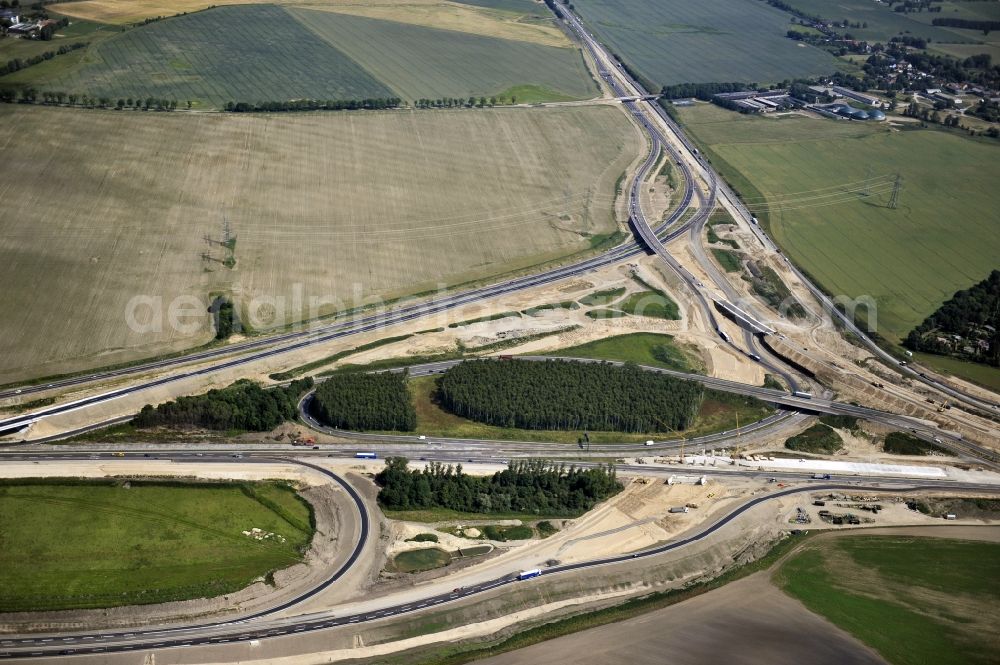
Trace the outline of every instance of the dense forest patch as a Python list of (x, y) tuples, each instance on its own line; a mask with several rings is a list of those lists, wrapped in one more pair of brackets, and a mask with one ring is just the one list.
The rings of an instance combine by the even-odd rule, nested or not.
[(288, 420), (293, 420), (296, 416), (298, 398), (314, 385), (312, 379), (308, 378), (292, 382), (288, 387), (264, 388), (250, 380), (242, 379), (225, 388), (212, 390), (205, 394), (194, 396), (185, 396), (158, 406), (146, 405), (133, 420), (133, 425), (140, 428), (161, 427), (187, 427), (220, 430), (268, 431)]
[(442, 406), (457, 415), (494, 426), (549, 430), (592, 430), (630, 432), (658, 432), (684, 430), (691, 426), (705, 391), (699, 384), (642, 370), (636, 366), (558, 361), (536, 362), (510, 360), (506, 361), (469, 361), (451, 368), (438, 379), (438, 393)]
[(408, 374), (404, 372), (383, 372), (374, 374), (358, 373), (340, 373), (332, 376), (317, 388), (310, 407), (312, 414), (325, 424), (338, 428), (353, 430), (378, 430), (411, 431), (416, 428), (416, 413), (411, 401), (407, 385)]
[(391, 457), (386, 460), (386, 466), (376, 477), (376, 482), (381, 488), (377, 499), (384, 508), (395, 510), (427, 508), (444, 508), (461, 512), (490, 513), (532, 513), (542, 515), (578, 515), (590, 509), (599, 502), (621, 491), (622, 487), (612, 466), (585, 469), (539, 460), (525, 460), (511, 461), (508, 468), (489, 476), (472, 476), (464, 473), (461, 465), (453, 466), (432, 462), (422, 470), (409, 469), (407, 458)]

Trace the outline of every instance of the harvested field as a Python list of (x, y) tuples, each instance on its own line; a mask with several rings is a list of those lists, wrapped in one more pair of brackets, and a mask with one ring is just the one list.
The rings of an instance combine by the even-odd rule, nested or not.
[[(346, 13), (269, 5), (220, 7), (164, 20), (122, 32), (86, 50), (86, 57), (66, 59), (21, 73), (16, 83), (34, 85), (38, 88), (119, 99), (152, 98), (194, 102), (195, 106), (222, 108), (228, 101), (253, 103), (299, 99), (344, 100), (398, 96), (407, 99), (508, 95), (516, 88), (536, 88), (533, 98), (563, 100), (595, 96), (600, 92), (587, 70), (581, 53), (563, 37), (561, 41), (511, 38), (505, 31), (442, 29), (405, 21), (399, 12), (419, 12), (423, 5), (395, 9), (387, 15), (401, 20), (384, 20)], [(454, 5), (464, 12), (491, 17), (495, 12)], [(360, 9), (340, 5), (338, 9)]]
[(551, 99), (571, 99), (598, 96), (599, 90), (587, 70), (580, 52), (575, 48), (555, 48), (551, 46), (385, 20), (307, 9), (288, 9), (302, 24), (364, 66), (366, 70), (405, 99), (506, 95), (512, 87), (531, 85), (546, 91)]
[(50, 9), (61, 14), (85, 20), (118, 25), (137, 23), (150, 18), (171, 17), (177, 14), (201, 11), (211, 6), (254, 4), (277, 4), (267, 0), (83, 0), (79, 2), (70, 2), (52, 5)]
[(225, 7), (174, 18), (127, 31), (95, 47), (79, 70), (39, 83), (47, 88), (117, 98), (165, 98), (183, 102), (190, 100), (220, 108), (230, 101), (255, 102), (304, 98), (331, 99), (356, 99), (393, 96), (391, 91), (345, 54), (312, 32), (284, 9), (271, 5)]
[(569, 41), (561, 30), (554, 25), (554, 17), (543, 5), (527, 0), (468, 0), (455, 2), (444, 0), (84, 0), (54, 5), (49, 8), (67, 16), (109, 24), (125, 24), (138, 23), (146, 19), (195, 12), (216, 6), (262, 4), (301, 7), (365, 16), (457, 31), (553, 46), (570, 46)]
[(757, 0), (734, 1), (726, 0), (581, 0), (574, 5), (592, 30), (642, 75), (657, 86), (691, 82), (750, 81), (763, 83), (797, 77), (830, 74), (839, 67), (833, 56), (815, 47), (799, 45), (785, 37), (789, 15)]
[(604, 665), (608, 663), (628, 663), (636, 665), (651, 665), (665, 662), (665, 654), (669, 654), (669, 663), (680, 665), (735, 662), (752, 665), (796, 665), (807, 662), (818, 665), (878, 664), (885, 662), (860, 642), (823, 619), (803, 610), (799, 603), (785, 596), (768, 581), (765, 572), (751, 576), (676, 605), (635, 618), (583, 631), (477, 662), (487, 665), (518, 665), (522, 663), (546, 663), (550, 665)]
[[(608, 106), (439, 112), (332, 113), (267, 116), (153, 114), (7, 106), (0, 111), (9, 130), (2, 142), (0, 244), (3, 311), (18, 313), (0, 322), (6, 352), (0, 362), (0, 383), (135, 359), (205, 343), (213, 336), (206, 311), (210, 292), (232, 293), (247, 322), (260, 329), (322, 315), (380, 297), (393, 297), (496, 275), (590, 248), (593, 237), (616, 230), (612, 207), (615, 181), (640, 148), (638, 136), (619, 110)], [(193, 297), (180, 320), (194, 325), (183, 330), (169, 325), (166, 308), (179, 296)], [(234, 270), (222, 266), (224, 217), (236, 239)], [(135, 296), (149, 296), (135, 317), (147, 330), (126, 326), (129, 301)], [(155, 330), (157, 304), (162, 328)]]
[(328, 0), (297, 2), (293, 0), (290, 4), (338, 13), (399, 22), (451, 31), (558, 47), (570, 47), (570, 42), (563, 31), (555, 25), (554, 15), (542, 4), (526, 0), (479, 0), (475, 2), (434, 0)]

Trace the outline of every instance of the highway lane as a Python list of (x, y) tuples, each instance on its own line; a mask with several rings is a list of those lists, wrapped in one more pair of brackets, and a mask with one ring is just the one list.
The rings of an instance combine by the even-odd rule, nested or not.
[[(649, 135), (652, 143), (650, 153), (630, 187), (629, 206), (630, 221), (641, 242), (687, 285), (689, 292), (693, 294), (705, 320), (724, 343), (762, 366), (773, 374), (782, 378), (792, 391), (799, 390), (799, 381), (808, 382), (808, 378), (788, 371), (782, 362), (757, 345), (757, 340), (750, 331), (743, 329), (743, 337), (746, 350), (740, 349), (722, 329), (703, 291), (703, 285), (666, 250), (664, 242), (651, 227), (642, 209), (640, 191), (649, 173), (659, 158), (661, 151), (682, 170), (686, 185), (690, 186), (694, 175), (687, 162), (646, 115), (645, 107), (637, 103), (641, 99), (649, 100), (650, 96), (627, 75), (622, 68), (604, 67), (615, 61), (586, 31), (572, 12), (567, 12), (571, 27), (590, 54), (605, 80), (633, 117)], [(718, 179), (707, 178), (709, 193), (707, 198), (699, 188), (695, 189), (699, 202), (698, 212), (688, 221), (687, 227), (691, 233), (691, 242), (696, 250), (701, 250), (700, 235), (716, 205)], [(700, 252), (696, 251), (696, 257), (715, 283), (731, 302), (736, 302), (740, 297), (728, 282)], [(616, 79), (620, 77), (640, 95), (626, 98), (629, 91), (624, 90)]]
[[(766, 250), (781, 254), (776, 245), (754, 221), (754, 217), (731, 189), (706, 160), (702, 159), (695, 147), (677, 124), (639, 82), (632, 78), (621, 66), (614, 68), (615, 74), (631, 87), (631, 91), (615, 86), (616, 95), (623, 98), (638, 98), (634, 105), (647, 104), (701, 168), (704, 179), (750, 228)], [(853, 319), (836, 307), (833, 300), (807, 278), (805, 274), (786, 257), (785, 260), (789, 268), (823, 307), (826, 313), (846, 329), (858, 337), (867, 348), (891, 368), (907, 377), (940, 391), (968, 405), (994, 413), (1000, 411), (1000, 404), (971, 395), (945, 383), (931, 378), (908, 367), (882, 348), (854, 323)], [(602, 51), (607, 62), (618, 62), (585, 29), (578, 15), (567, 7), (560, 7), (569, 24), (599, 63), (596, 50)]]
[[(336, 610), (278, 619), (257, 626), (260, 615), (233, 621), (195, 624), (167, 629), (139, 629), (48, 635), (12, 636), (0, 638), (0, 658), (31, 658), (160, 649), (256, 640), (378, 620), (412, 613), (481, 594), (510, 584), (527, 583), (517, 580), (517, 570), (511, 573), (477, 584), (427, 596), (417, 601), (393, 604), (390, 596), (386, 599), (387, 605), (338, 616)], [(708, 525), (685, 537), (642, 551), (547, 568), (543, 571), (542, 578), (628, 562), (669, 553), (705, 539), (748, 511), (766, 502), (798, 494), (839, 490), (859, 492), (906, 493), (916, 491), (965, 491), (992, 494), (1000, 492), (998, 486), (978, 483), (947, 483), (915, 480), (903, 483), (873, 484), (862, 482), (814, 482), (759, 496), (741, 504)], [(752, 473), (756, 477), (774, 474)]]

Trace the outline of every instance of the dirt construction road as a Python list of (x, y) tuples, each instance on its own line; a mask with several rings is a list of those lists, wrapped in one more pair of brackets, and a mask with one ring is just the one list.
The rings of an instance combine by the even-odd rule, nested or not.
[(545, 663), (549, 665), (606, 665), (610, 663), (627, 663), (631, 665), (702, 665), (706, 663), (729, 663), (745, 665), (829, 665), (880, 664), (885, 662), (877, 653), (824, 619), (809, 612), (797, 601), (787, 596), (769, 582), (769, 573), (764, 571), (677, 605), (629, 620), (592, 629), (477, 662), (483, 665), (522, 665), (526, 663)]

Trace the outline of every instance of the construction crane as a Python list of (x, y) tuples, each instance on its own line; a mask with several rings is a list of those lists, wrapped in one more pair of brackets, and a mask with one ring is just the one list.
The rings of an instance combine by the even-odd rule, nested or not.
[[(672, 433), (678, 433), (676, 430), (656, 416), (654, 414), (653, 418), (664, 427)], [(681, 440), (681, 448), (680, 463), (684, 465), (684, 459), (685, 451), (684, 453), (686, 439), (682, 435)]]

